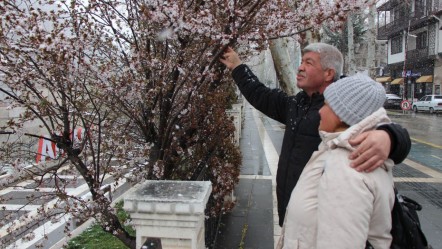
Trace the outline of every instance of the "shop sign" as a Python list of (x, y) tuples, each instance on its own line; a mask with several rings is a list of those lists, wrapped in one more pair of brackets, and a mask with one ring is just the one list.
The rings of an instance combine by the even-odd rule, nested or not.
[(405, 74), (405, 76), (404, 76), (404, 72), (402, 72), (402, 77), (420, 77), (423, 74), (420, 72), (414, 72), (411, 70), (407, 70)]

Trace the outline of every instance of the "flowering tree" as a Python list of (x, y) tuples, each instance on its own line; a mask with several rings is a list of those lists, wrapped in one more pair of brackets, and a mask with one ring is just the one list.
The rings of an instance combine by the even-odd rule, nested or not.
[[(225, 112), (232, 100), (230, 78), (218, 60), (227, 46), (241, 46), (243, 55), (265, 47), (269, 39), (292, 36), (305, 29), (317, 27), (326, 20), (333, 22), (344, 20), (346, 12), (367, 3), (363, 0), (321, 1), (299, 1), (257, 0), (245, 1), (225, 0), (203, 1), (178, 0), (58, 1), (42, 1), (38, 4), (27, 0), (1, 1), (0, 64), (1, 80), (5, 86), (0, 89), (12, 102), (11, 108), (22, 108), (23, 112), (20, 117), (9, 121), (3, 132), (19, 136), (40, 137), (47, 134), (43, 139), (56, 145), (59, 152), (51, 162), (51, 166), (29, 171), (39, 184), (48, 177), (56, 183), (52, 194), (41, 194), (42, 198), (58, 197), (51, 206), (43, 205), (32, 220), (57, 219), (69, 213), (74, 219), (94, 217), (105, 230), (113, 234), (129, 247), (135, 247), (135, 240), (118, 220), (105, 193), (105, 179), (110, 176), (116, 185), (125, 177), (136, 183), (144, 179), (194, 179), (203, 169), (212, 182), (215, 205), (209, 212), (215, 216), (222, 210), (224, 197), (231, 192), (239, 177), (240, 155), (232, 140), (233, 126)], [(82, 199), (65, 192), (67, 181), (59, 179), (62, 170), (76, 171), (80, 177), (76, 181), (85, 181), (91, 194), (90, 198)], [(11, 235), (32, 227), (23, 225), (24, 220), (8, 225), (8, 231)], [(78, 127), (82, 127), (81, 137), (73, 134)], [(18, 164), (16, 158), (1, 158)], [(35, 128), (31, 131), (27, 128), (31, 124)], [(33, 198), (29, 198), (29, 204), (33, 204)]]

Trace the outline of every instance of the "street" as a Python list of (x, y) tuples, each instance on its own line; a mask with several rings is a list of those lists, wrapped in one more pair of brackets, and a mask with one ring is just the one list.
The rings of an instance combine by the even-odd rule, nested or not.
[(394, 168), (395, 185), (401, 193), (419, 202), (423, 207), (422, 211), (418, 212), (420, 218), (422, 229), (433, 248), (438, 249), (442, 249), (442, 191), (442, 114), (419, 113), (396, 111), (389, 110), (389, 115), (392, 121), (400, 124), (408, 130), (412, 141), (412, 148), (406, 160), (401, 164)]
[(397, 110), (389, 110), (389, 115), (393, 122), (395, 122), (401, 125), (406, 128), (415, 141), (419, 141), (439, 146), (439, 148), (442, 148), (442, 113), (432, 114), (421, 112), (416, 113), (409, 111), (404, 113), (403, 111)]

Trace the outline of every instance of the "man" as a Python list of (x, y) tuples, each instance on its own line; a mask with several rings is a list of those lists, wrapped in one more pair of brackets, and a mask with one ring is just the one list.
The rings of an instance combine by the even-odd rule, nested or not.
[[(318, 130), (320, 118), (318, 111), (324, 104), (323, 92), (327, 86), (341, 77), (343, 65), (343, 58), (338, 49), (331, 45), (320, 43), (314, 43), (307, 46), (303, 51), (302, 63), (299, 67), (297, 77), (297, 86), (303, 90), (294, 96), (290, 96), (278, 89), (271, 89), (262, 84), (249, 68), (241, 62), (237, 53), (231, 48), (227, 49), (220, 60), (228, 68), (232, 71), (232, 75), (241, 92), (251, 105), (268, 116), (286, 125), (277, 172), (277, 189), (279, 225), (282, 226), (288, 202), (292, 191), (295, 186), (304, 167), (321, 141)], [(408, 154), (411, 147), (411, 142), (407, 131), (398, 125), (391, 124), (378, 127), (376, 130), (363, 133), (349, 141), (353, 146), (359, 145), (357, 150), (349, 156), (353, 161), (351, 165), (357, 170), (370, 172), (377, 168), (389, 157), (396, 163), (402, 162)]]

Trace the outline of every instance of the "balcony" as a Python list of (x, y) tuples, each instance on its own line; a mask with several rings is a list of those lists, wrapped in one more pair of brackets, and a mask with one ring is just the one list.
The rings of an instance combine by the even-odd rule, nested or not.
[[(427, 0), (427, 4), (420, 4), (415, 7), (415, 11), (411, 13), (411, 7), (406, 3), (401, 3), (400, 1), (392, 0), (385, 3), (385, 4), (378, 8), (378, 12), (388, 12), (392, 13), (394, 12), (403, 13), (400, 18), (397, 18), (383, 26), (378, 27), (378, 31), (377, 40), (386, 40), (393, 36), (398, 34), (400, 31), (408, 29), (408, 25), (410, 25), (410, 30), (416, 29), (427, 25), (432, 22), (437, 21), (430, 15), (442, 13), (442, 0)], [(379, 19), (377, 23), (381, 23)]]
[(378, 28), (378, 32), (377, 39), (380, 40), (386, 40), (390, 37), (399, 32), (408, 28), (409, 18), (409, 16), (398, 19), (397, 19), (389, 23), (384, 26)]
[(413, 64), (421, 62), (427, 60), (429, 56), (429, 51), (428, 47), (425, 48), (409, 50), (408, 50), (406, 55), (407, 57), (407, 64)]

